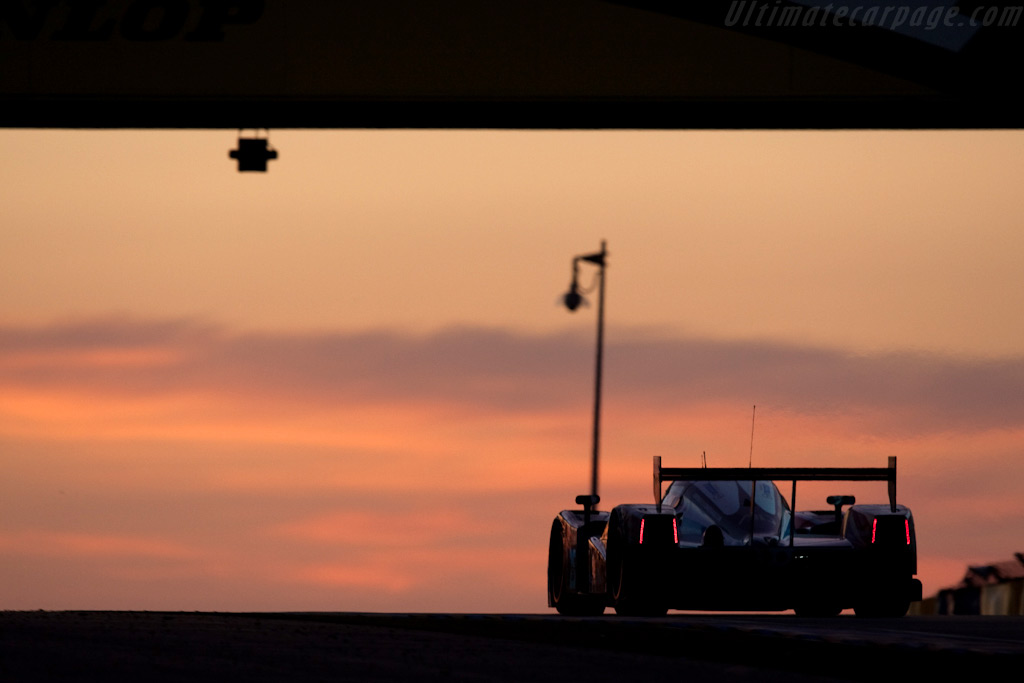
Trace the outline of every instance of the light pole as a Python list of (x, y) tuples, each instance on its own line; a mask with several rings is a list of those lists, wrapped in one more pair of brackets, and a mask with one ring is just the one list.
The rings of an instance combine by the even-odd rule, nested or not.
[(593, 424), (592, 438), (591, 505), (596, 505), (598, 501), (598, 475), (602, 368), (603, 353), (604, 301), (606, 259), (606, 242), (602, 239), (600, 252), (592, 254), (576, 256), (573, 260), (573, 275), (569, 290), (563, 297), (564, 304), (571, 311), (575, 311), (583, 301), (578, 284), (579, 261), (584, 261), (597, 265), (599, 269), (598, 275), (599, 281), (597, 335)]

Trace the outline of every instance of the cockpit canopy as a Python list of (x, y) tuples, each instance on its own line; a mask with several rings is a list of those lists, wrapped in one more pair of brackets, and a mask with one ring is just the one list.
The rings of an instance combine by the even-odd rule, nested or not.
[(772, 481), (688, 481), (681, 480), (672, 482), (665, 494), (662, 503), (663, 508), (674, 508), (679, 521), (680, 544), (689, 545), (705, 545), (705, 532), (711, 527), (717, 527), (721, 532), (721, 541), (714, 532), (713, 541), (727, 546), (773, 544), (788, 540), (791, 524), (791, 516), (788, 504)]

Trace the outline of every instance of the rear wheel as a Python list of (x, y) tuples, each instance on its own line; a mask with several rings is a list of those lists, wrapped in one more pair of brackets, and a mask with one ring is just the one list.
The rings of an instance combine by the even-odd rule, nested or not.
[(636, 557), (630, 558), (626, 542), (620, 533), (612, 532), (610, 526), (608, 550), (608, 586), (611, 599), (617, 614), (625, 616), (649, 616), (653, 617), (664, 616), (668, 610), (667, 606), (657, 593), (657, 587), (641, 566)]
[(548, 590), (549, 604), (555, 607), (559, 614), (570, 616), (596, 616), (602, 614), (605, 608), (603, 595), (581, 594), (570, 588), (570, 562), (571, 554), (566, 546), (561, 522), (557, 519), (552, 526), (549, 542), (548, 569)]

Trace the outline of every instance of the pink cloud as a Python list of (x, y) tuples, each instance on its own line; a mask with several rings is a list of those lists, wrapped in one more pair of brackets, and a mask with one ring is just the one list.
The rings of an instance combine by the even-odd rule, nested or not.
[[(422, 336), (395, 333), (241, 334), (187, 321), (100, 320), (35, 328), (0, 328), (0, 438), (5, 448), (5, 479), (0, 484), (0, 547), (29, 561), (51, 560), (38, 575), (58, 577), (61, 557), (70, 569), (95, 562), (95, 595), (118, 596), (114, 574), (187, 597), (187, 586), (210, 596), (232, 594), (235, 608), (272, 594), (278, 609), (294, 608), (296, 599), (322, 603), (333, 592), (353, 600), (373, 586), (388, 595), (362, 608), (458, 605), (462, 608), (542, 609), (545, 537), (551, 517), (587, 487), (593, 345), (589, 335), (530, 335), (462, 327)], [(835, 350), (759, 342), (663, 338), (622, 331), (608, 335), (601, 488), (604, 503), (649, 501), (651, 455), (663, 455), (669, 465), (698, 464), (703, 451), (716, 466), (745, 466), (749, 454), (751, 406), (758, 404), (754, 456), (760, 465), (881, 464), (889, 454), (900, 456), (900, 495), (918, 517), (923, 571), (950, 574), (950, 565), (996, 559), (1012, 552), (1024, 529), (1016, 484), (1024, 475), (1019, 455), (1024, 432), (1024, 358), (977, 359), (897, 352), (865, 356)], [(0, 580), (33, 583), (41, 596), (53, 587), (12, 569)], [(941, 580), (925, 577), (927, 589), (941, 588)], [(469, 594), (451, 586), (474, 585)]]
[[(333, 405), (430, 405), (439, 410), (533, 413), (580, 408), (588, 403), (593, 347), (587, 335), (526, 335), (488, 329), (457, 328), (419, 337), (388, 332), (317, 334), (236, 334), (186, 321), (152, 323), (115, 320), (32, 328), (0, 328), (0, 380), (5, 389), (71, 395), (142, 398), (162, 396), (215, 397), (218, 402), (249, 407), (254, 403), (271, 404), (274, 412), (301, 412)], [(650, 337), (627, 332), (609, 335), (606, 363), (608, 400), (634, 401), (646, 411), (714, 403), (760, 404), (807, 417), (833, 415), (860, 422), (864, 428), (898, 436), (951, 430), (970, 431), (1019, 427), (1024, 413), (1024, 358), (947, 357), (907, 352), (855, 355), (836, 350), (753, 341), (727, 341)]]

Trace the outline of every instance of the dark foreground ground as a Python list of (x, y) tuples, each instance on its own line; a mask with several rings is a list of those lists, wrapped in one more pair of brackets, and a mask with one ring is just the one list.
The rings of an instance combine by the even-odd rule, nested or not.
[(869, 620), (850, 617), (816, 620), (787, 616), (673, 615), (657, 620), (620, 618), (572, 619), (548, 615), (405, 615), (332, 613), (273, 614), (120, 612), (0, 612), (0, 681), (332, 681), (511, 681), (542, 682), (667, 680), (706, 681), (773, 681), (908, 680), (988, 677), (1007, 668), (1017, 677), (1024, 662), (1024, 619), (1017, 617), (910, 617), (894, 620)]

